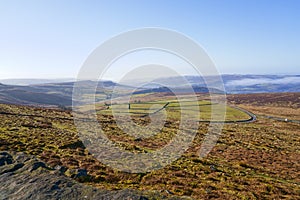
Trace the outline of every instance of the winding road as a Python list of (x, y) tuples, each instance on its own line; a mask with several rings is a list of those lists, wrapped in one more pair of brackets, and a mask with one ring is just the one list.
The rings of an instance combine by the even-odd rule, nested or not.
[(249, 116), (250, 117), (249, 119), (241, 120), (235, 120), (219, 121), (214, 121), (204, 120), (200, 120), (197, 122), (213, 123), (223, 123), (227, 124), (234, 123), (249, 123), (253, 122), (257, 120), (257, 116), (253, 113), (249, 111), (242, 108), (241, 108), (234, 106), (230, 106), (230, 107), (241, 111), (242, 112), (243, 112)]
[[(229, 106), (231, 107), (245, 113), (246, 114), (250, 117), (249, 119), (241, 120), (236, 120), (220, 121), (214, 121), (204, 120), (200, 120), (197, 122), (210, 123), (227, 123), (225, 124), (232, 123), (250, 123), (256, 121), (257, 117), (255, 114), (249, 111), (242, 108), (241, 108), (234, 106)], [(163, 107), (157, 110), (152, 113), (147, 114), (142, 116), (143, 117), (149, 116), (157, 113), (168, 107), (170, 102), (167, 102)]]
[(270, 119), (278, 121), (289, 122), (296, 123), (300, 124), (300, 120), (294, 120), (286, 118), (282, 118), (273, 116), (261, 115), (258, 116), (260, 117)]
[[(257, 116), (253, 113), (245, 109), (239, 107), (233, 106), (229, 106), (231, 107), (245, 113), (246, 114), (250, 117), (249, 119), (241, 120), (220, 121), (218, 121), (200, 120), (197, 122), (208, 123), (223, 123), (227, 124), (234, 123), (249, 123), (253, 122), (257, 120)], [(0, 112), (0, 115), (9, 115), (18, 116), (37, 117), (41, 117), (51, 119), (69, 120), (73, 120), (73, 118), (61, 117), (54, 117), (38, 115), (24, 114), (17, 113), (3, 112), (4, 111)], [(284, 122), (295, 123), (300, 124), (300, 120), (294, 120), (286, 118), (282, 118), (274, 116), (262, 115), (258, 115), (259, 117), (274, 120)], [(168, 107), (169, 103), (166, 103), (163, 107), (151, 113), (141, 116), (144, 117), (155, 114), (159, 112)], [(85, 121), (88, 119), (80, 119)]]

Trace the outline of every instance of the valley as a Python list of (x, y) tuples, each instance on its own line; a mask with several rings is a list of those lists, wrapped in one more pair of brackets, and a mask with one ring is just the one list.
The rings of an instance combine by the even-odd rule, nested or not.
[[(203, 116), (195, 119), (190, 112), (191, 120), (199, 120), (199, 128), (193, 142), (184, 154), (177, 160), (161, 169), (146, 173), (127, 173), (113, 169), (97, 160), (85, 147), (78, 136), (71, 111), (66, 111), (55, 108), (43, 108), (27, 106), (0, 104), (0, 150), (17, 151), (36, 156), (46, 162), (50, 167), (63, 166), (67, 168), (65, 175), (72, 177), (72, 169), (86, 169), (88, 174), (84, 179), (74, 179), (85, 184), (107, 190), (132, 189), (142, 191), (154, 191), (160, 194), (171, 197), (174, 195), (182, 197), (186, 196), (196, 199), (230, 199), (234, 196), (238, 199), (275, 198), (285, 198), (294, 199), (299, 196), (300, 188), (299, 137), (300, 124), (269, 119), (259, 116), (263, 115), (274, 115), (299, 120), (299, 111), (293, 105), (297, 105), (299, 93), (295, 93), (283, 104), (275, 100), (280, 95), (291, 95), (289, 94), (268, 94), (263, 104), (256, 105), (260, 95), (252, 94), (247, 96), (245, 101), (243, 95), (227, 95), (229, 105), (241, 107), (257, 115), (257, 120), (251, 123), (233, 123), (225, 124), (220, 137), (215, 146), (207, 157), (199, 158), (198, 152), (209, 126), (209, 122), (201, 122), (209, 119), (211, 102), (208, 101), (207, 96), (199, 94), (199, 102), (184, 102), (182, 109), (192, 110), (192, 106), (198, 106), (203, 112)], [(166, 108), (167, 117), (162, 131), (153, 136), (136, 140), (136, 138), (125, 133), (118, 128), (110, 109), (104, 108), (100, 103), (97, 107), (97, 118), (108, 138), (124, 150), (134, 152), (150, 152), (159, 149), (170, 141), (178, 128), (178, 114), (179, 104), (173, 99), (162, 94), (139, 95), (132, 99), (131, 111), (130, 116), (135, 123), (142, 125), (148, 125), (150, 118), (141, 116), (152, 112), (169, 102), (171, 103)], [(226, 118), (230, 120), (248, 119), (248, 115), (228, 106)], [(125, 105), (119, 104), (112, 106), (119, 107), (116, 111), (122, 111)], [(153, 111), (152, 104), (159, 105)], [(233, 97), (236, 101), (232, 102)]]

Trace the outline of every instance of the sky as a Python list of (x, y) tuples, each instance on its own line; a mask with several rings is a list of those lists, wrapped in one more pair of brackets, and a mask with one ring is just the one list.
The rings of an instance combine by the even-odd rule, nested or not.
[[(215, 64), (219, 72), (225, 74), (300, 74), (300, 0), (212, 0), (208, 1), (194, 0), (103, 0), (96, 1), (88, 0), (84, 1), (74, 0), (18, 0), (0, 0), (0, 79), (15, 78), (69, 78), (76, 77), (81, 67), (92, 51), (105, 41), (118, 34), (135, 29), (147, 27), (156, 27), (174, 30), (186, 35), (202, 46)], [(186, 67), (181, 67), (180, 72), (193, 75), (193, 71)], [(122, 66), (113, 68), (108, 76), (113, 79), (113, 74), (118, 72)], [(141, 56), (136, 54), (136, 59)], [(142, 56), (147, 57), (147, 53)], [(126, 67), (121, 70), (126, 71)]]

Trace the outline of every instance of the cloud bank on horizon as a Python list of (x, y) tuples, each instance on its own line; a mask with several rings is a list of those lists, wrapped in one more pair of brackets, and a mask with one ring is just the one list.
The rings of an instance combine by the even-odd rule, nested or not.
[(300, 76), (293, 76), (289, 77), (286, 77), (273, 79), (269, 78), (247, 78), (239, 80), (233, 80), (226, 83), (226, 86), (233, 86), (237, 85), (242, 86), (248, 86), (264, 84), (300, 84)]

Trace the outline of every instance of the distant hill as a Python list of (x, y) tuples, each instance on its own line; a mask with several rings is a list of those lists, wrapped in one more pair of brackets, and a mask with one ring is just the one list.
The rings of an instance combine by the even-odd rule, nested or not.
[[(241, 93), (265, 93), (290, 92), (300, 92), (300, 75), (221, 75), (224, 85), (226, 93), (238, 94)], [(185, 76), (186, 81), (184, 82), (182, 81), (182, 77), (174, 77), (160, 78), (152, 81), (154, 82), (145, 85), (151, 88), (152, 85), (156, 85), (154, 83), (160, 83), (161, 85), (168, 86), (185, 87), (186, 83), (200, 87), (206, 87), (208, 86), (214, 88), (219, 86), (216, 84), (217, 76), (208, 76), (204, 78), (199, 76)]]
[(39, 105), (43, 106), (48, 105), (59, 105), (68, 106), (72, 104), (72, 99), (68, 93), (64, 94), (62, 92), (50, 90), (49, 88), (44, 87), (20, 86), (5, 85), (1, 84), (0, 87), (0, 103), (18, 104), (27, 105)]
[[(68, 107), (72, 105), (72, 99), (74, 82), (64, 82), (60, 83), (55, 83), (37, 84), (25, 86), (15, 85), (10, 85), (0, 84), (0, 103), (16, 104), (23, 105), (55, 106), (63, 106)], [(190, 87), (184, 86), (168, 88), (169, 87), (142, 88), (136, 88), (129, 86), (121, 85), (112, 81), (100, 81), (97, 88), (96, 93), (96, 101), (111, 98), (113, 92), (114, 97), (130, 94), (133, 89), (135, 94), (141, 94), (157, 92), (169, 92), (176, 91), (176, 93), (190, 93)], [(192, 86), (193, 92), (201, 93), (208, 93), (209, 91), (215, 93), (224, 93), (223, 91), (212, 88), (202, 87), (196, 85)], [(95, 92), (90, 88), (98, 82), (90, 81), (81, 81), (80, 83), (86, 95), (92, 94)]]
[(212, 93), (216, 93), (221, 94), (225, 92), (217, 89), (204, 87), (200, 87), (195, 85), (191, 87), (175, 87), (171, 88), (167, 87), (162, 87), (146, 89), (137, 90), (137, 91), (132, 94), (139, 94), (154, 93), (165, 92), (170, 93), (174, 92), (179, 93), (189, 93), (191, 92), (191, 88), (195, 93), (207, 93), (211, 92)]
[[(64, 82), (62, 83), (57, 83), (37, 84), (25, 86), (15, 85), (10, 85), (0, 84), (0, 103), (18, 104), (25, 105), (55, 106), (72, 106), (72, 100), (73, 88), (74, 82)], [(111, 81), (100, 81), (97, 86), (96, 94), (102, 94), (104, 98), (117, 86), (125, 91), (126, 87), (118, 84)], [(96, 83), (92, 81), (82, 81), (82, 86), (86, 88)], [(89, 93), (94, 93), (94, 90)]]
[[(95, 93), (95, 91), (91, 90), (90, 86), (97, 84), (96, 97), (97, 101), (109, 98), (114, 94), (114, 97), (130, 94), (133, 88), (135, 90), (134, 94), (141, 94), (157, 92), (171, 92), (171, 89), (179, 93), (188, 93), (191, 84), (195, 93), (206, 93), (210, 92), (215, 93), (224, 93), (223, 89), (225, 88), (225, 92), (229, 94), (267, 93), (300, 92), (300, 75), (221, 75), (225, 87), (220, 89), (216, 83), (217, 77), (213, 76), (209, 76), (205, 78), (198, 76), (185, 76), (186, 81), (182, 81), (182, 77), (174, 77), (160, 78), (148, 83), (143, 84), (143, 88), (136, 88), (134, 82), (128, 85), (119, 84), (112, 81), (102, 81), (98, 82), (92, 81), (81, 81), (82, 87), (87, 90), (85, 92), (87, 95)], [(50, 81), (50, 83), (23, 85), (9, 85), (0, 83), (0, 103), (6, 103), (28, 105), (55, 106), (72, 106), (73, 82), (63, 82), (55, 83)], [(44, 79), (38, 80), (28, 79), (30, 83), (45, 81)], [(20, 83), (26, 79), (19, 80), (21, 81), (14, 80), (15, 82)]]

